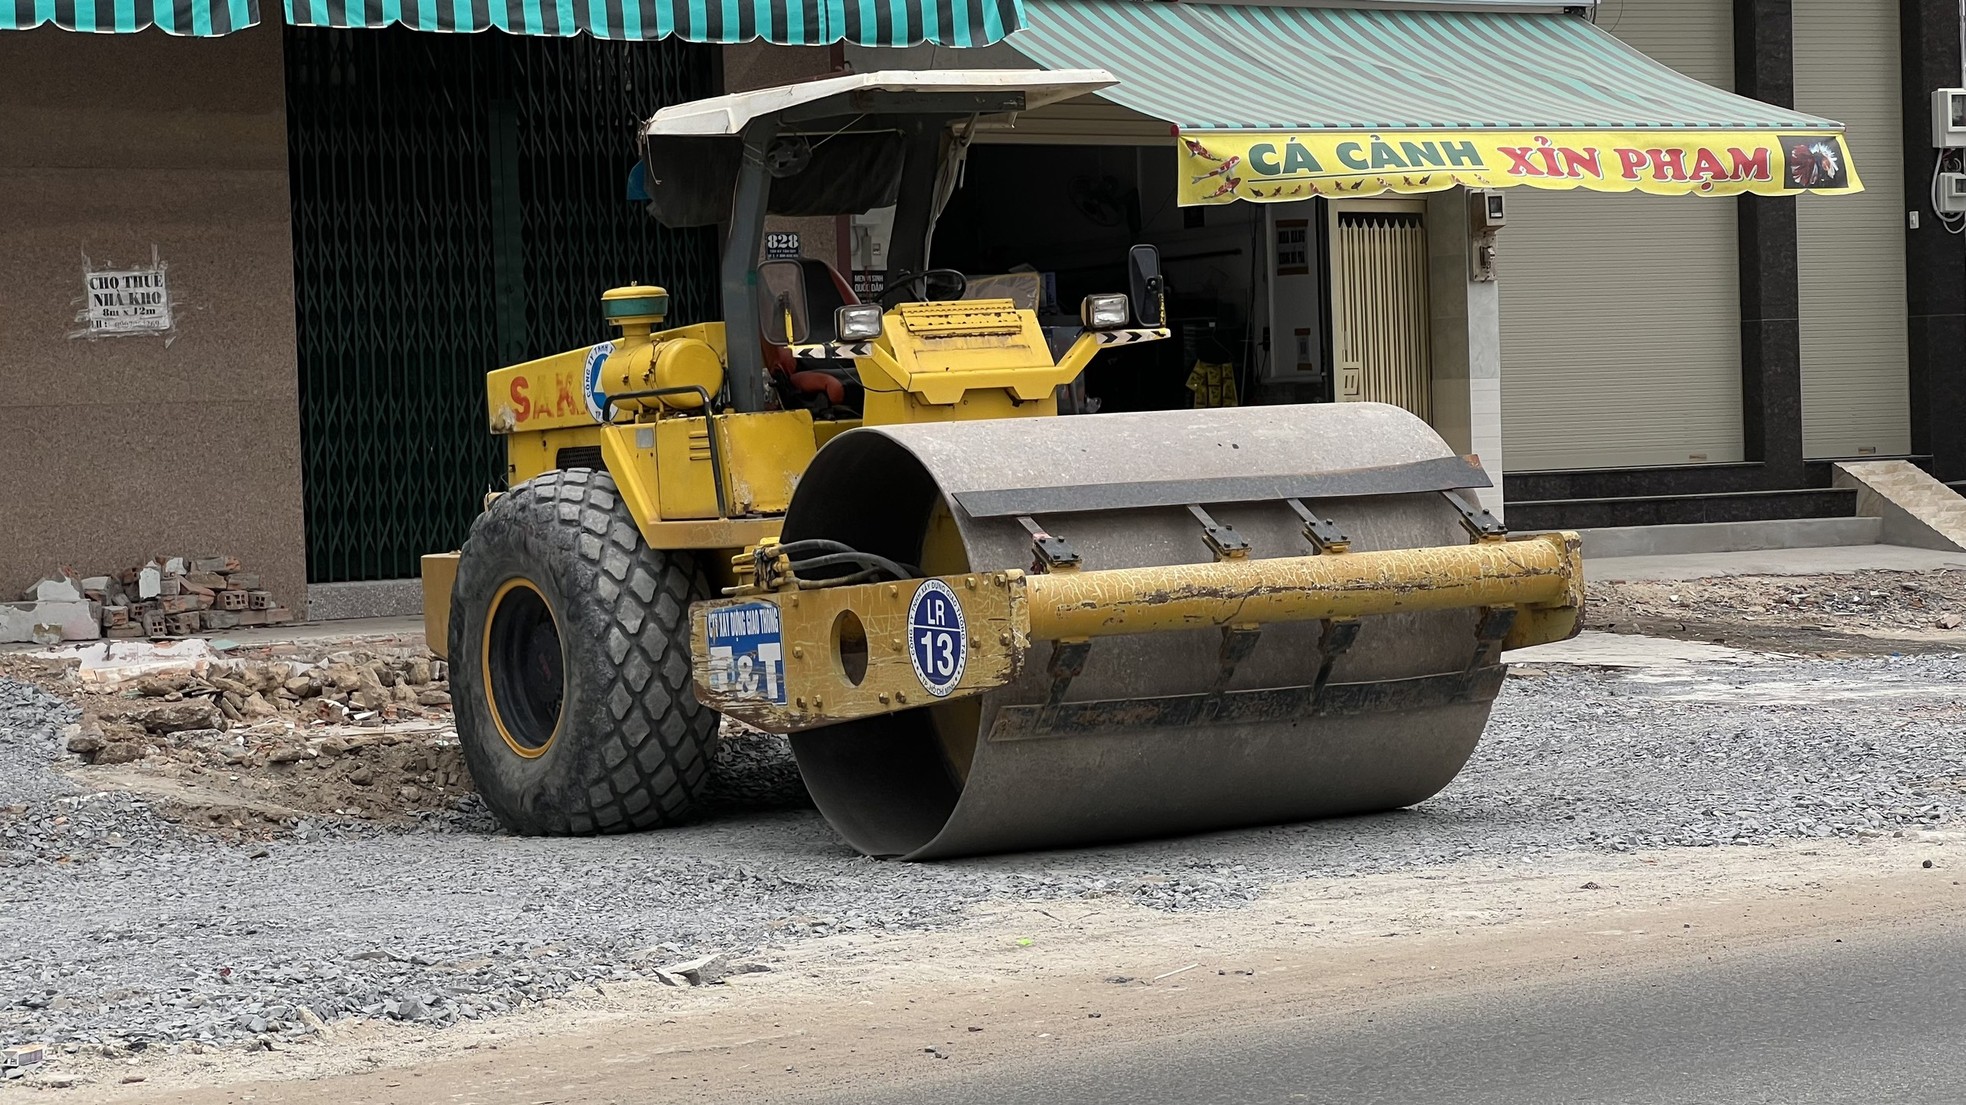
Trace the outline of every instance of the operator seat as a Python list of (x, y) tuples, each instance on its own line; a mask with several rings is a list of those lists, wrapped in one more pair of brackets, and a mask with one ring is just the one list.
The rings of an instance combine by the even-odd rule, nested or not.
[[(761, 334), (765, 363), (787, 409), (806, 409), (823, 418), (859, 418), (864, 395), (853, 359), (830, 357), (819, 359), (795, 357), (789, 346), (775, 344)], [(807, 343), (821, 343), (835, 340), (836, 311), (841, 306), (860, 303), (849, 282), (831, 265), (822, 260), (802, 257), (796, 259), (803, 270), (809, 309)]]

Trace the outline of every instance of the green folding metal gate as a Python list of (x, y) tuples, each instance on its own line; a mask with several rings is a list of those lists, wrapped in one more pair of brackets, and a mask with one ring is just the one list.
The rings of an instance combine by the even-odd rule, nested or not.
[(358, 31), (288, 27), (285, 31), (305, 504), (310, 583), (416, 576), (420, 554), (458, 547), (487, 490), (503, 485), (502, 449), (486, 428), (483, 376), (492, 368), (605, 339), (597, 297), (607, 288), (637, 281), (666, 284), (678, 323), (715, 317), (716, 249), (712, 231), (666, 231), (625, 195), (635, 157), (635, 125), (661, 106), (716, 92), (715, 47), (673, 41), (618, 43), (590, 39), (420, 33), (400, 28)]

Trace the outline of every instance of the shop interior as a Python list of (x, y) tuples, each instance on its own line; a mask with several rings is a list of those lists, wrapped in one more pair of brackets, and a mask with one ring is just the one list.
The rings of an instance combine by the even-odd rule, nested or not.
[[(1322, 201), (1279, 205), (1236, 204), (1182, 208), (1175, 203), (1176, 159), (1170, 147), (977, 144), (969, 148), (932, 233), (930, 265), (960, 270), (970, 277), (969, 297), (1006, 294), (1036, 308), (1056, 347), (1079, 334), (1078, 307), (1085, 296), (1127, 289), (1126, 252), (1134, 243), (1153, 243), (1161, 252), (1171, 340), (1107, 349), (1096, 358), (1074, 396), (1061, 397), (1068, 410), (1109, 412), (1331, 400), (1325, 300), (1321, 293)], [(885, 211), (854, 218), (853, 263), (859, 283), (884, 270)]]

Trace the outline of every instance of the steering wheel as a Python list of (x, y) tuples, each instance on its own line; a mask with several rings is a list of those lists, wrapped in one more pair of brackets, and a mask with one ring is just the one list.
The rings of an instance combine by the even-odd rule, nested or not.
[[(967, 280), (963, 273), (953, 269), (941, 268), (925, 270), (917, 274), (904, 273), (880, 295), (879, 302), (884, 307), (891, 307), (902, 301), (896, 297), (905, 292), (911, 293), (915, 302), (961, 299), (967, 287)], [(929, 282), (932, 278), (952, 284), (954, 290), (947, 295), (931, 296), (929, 289)]]

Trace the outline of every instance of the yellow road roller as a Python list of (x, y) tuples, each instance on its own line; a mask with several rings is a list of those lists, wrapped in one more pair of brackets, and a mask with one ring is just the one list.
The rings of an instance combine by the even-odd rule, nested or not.
[[(845, 840), (868, 855), (917, 859), (1072, 845), (1383, 810), (1421, 802), (1447, 785), (1473, 752), (1503, 678), (1502, 652), (1575, 634), (1584, 594), (1575, 534), (1513, 538), (1469, 497), (1489, 479), (1409, 412), (1358, 403), (1059, 416), (1059, 395), (1103, 348), (1168, 337), (1158, 253), (1134, 246), (1125, 289), (1083, 301), (1079, 336), (1055, 354), (1031, 305), (926, 262), (930, 228), (956, 152), (978, 123), (1112, 85), (1104, 71), (970, 71), (859, 73), (672, 106), (648, 120), (642, 142), (649, 209), (668, 226), (727, 225), (720, 277), (723, 321), (669, 328), (662, 287), (617, 287), (600, 298), (615, 340), (490, 373), (488, 423), (507, 443), (510, 490), (490, 498), (461, 551), (424, 559), (428, 639), (449, 658), (458, 734), (481, 796), (504, 825), (526, 834), (587, 834), (656, 828), (688, 817), (715, 751), (721, 716), (788, 737), (814, 803)], [(869, 303), (820, 261), (760, 259), (767, 213), (851, 213), (893, 204), (895, 218), (886, 293)]]

